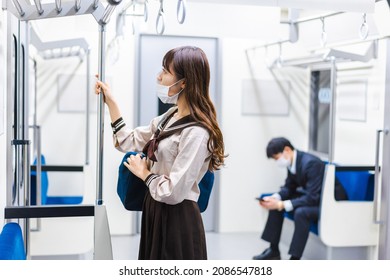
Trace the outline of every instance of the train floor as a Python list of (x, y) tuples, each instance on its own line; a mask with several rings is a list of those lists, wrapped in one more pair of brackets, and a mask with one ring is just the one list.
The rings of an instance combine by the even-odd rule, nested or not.
[[(206, 237), (208, 256), (208, 260), (251, 260), (253, 256), (259, 254), (268, 247), (268, 243), (259, 238), (260, 233), (250, 232), (252, 233), (223, 233), (207, 232)], [(137, 260), (138, 256), (140, 234), (135, 235), (115, 235), (111, 236), (113, 257), (114, 260)], [(31, 260), (93, 260), (93, 251), (80, 255), (68, 255), (46, 256), (31, 256)], [(288, 249), (284, 244), (280, 244), (281, 256), (282, 260), (286, 260), (290, 257), (286, 254)]]
[[(262, 241), (259, 237), (259, 233), (222, 233), (206, 232), (206, 238), (208, 255), (208, 259), (213, 260), (251, 260), (253, 256), (259, 254), (268, 246), (266, 242)], [(137, 259), (139, 243), (139, 235), (132, 236), (113, 236), (112, 238), (113, 256), (115, 260)], [(281, 248), (282, 254), (282, 259), (287, 259), (288, 256), (283, 256), (283, 247)]]

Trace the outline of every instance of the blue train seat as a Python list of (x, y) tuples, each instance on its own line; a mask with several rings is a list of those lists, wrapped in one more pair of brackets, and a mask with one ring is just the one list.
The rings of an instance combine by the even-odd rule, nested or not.
[(350, 201), (373, 201), (374, 195), (374, 174), (368, 170), (348, 171), (337, 170), (336, 166), (336, 176), (339, 181), (347, 192), (349, 202)]
[(19, 224), (15, 223), (8, 223), (4, 225), (4, 226), (0, 235), (0, 260), (26, 260), (26, 256), (21, 228), (20, 228)]
[[(326, 166), (321, 199), (319, 226), (319, 237), (324, 244), (331, 247), (350, 247), (373, 246), (378, 244), (379, 225), (374, 221), (375, 205), (373, 200), (374, 192), (374, 180), (373, 167), (355, 166), (340, 166), (333, 164), (327, 164)], [(336, 177), (340, 181), (347, 193), (349, 199), (345, 201), (336, 201), (334, 195)]]
[[(43, 171), (41, 173), (41, 204), (43, 205), (47, 204), (48, 181), (48, 177), (47, 172)], [(31, 171), (31, 188), (30, 192), (31, 196), (31, 205), (37, 205), (37, 200), (36, 202), (37, 194), (37, 185), (36, 180), (37, 172), (35, 171)], [(46, 162), (45, 157), (41, 154), (41, 164), (45, 166)], [(37, 159), (35, 159), (33, 164), (36, 165), (37, 163)]]
[[(335, 175), (344, 188), (348, 196), (348, 201), (373, 201), (374, 191), (374, 175), (371, 171), (367, 170), (348, 170), (342, 169), (339, 171), (336, 166)], [(315, 235), (319, 235), (318, 222), (312, 222), (310, 226), (310, 232), (314, 233)], [(290, 220), (294, 220), (293, 213), (291, 212), (285, 212), (284, 216)], [(260, 196), (261, 197), (272, 195), (272, 193), (265, 193)]]
[[(48, 175), (46, 171), (41, 171), (41, 205), (49, 205), (78, 204), (82, 203), (83, 197), (81, 196), (48, 196), (49, 183), (48, 179)], [(36, 205), (36, 196), (37, 198), (36, 191), (37, 188), (36, 183), (36, 171), (31, 171), (31, 205)], [(46, 163), (44, 155), (41, 155), (41, 163), (43, 167)], [(36, 165), (37, 161), (35, 158), (34, 165)]]

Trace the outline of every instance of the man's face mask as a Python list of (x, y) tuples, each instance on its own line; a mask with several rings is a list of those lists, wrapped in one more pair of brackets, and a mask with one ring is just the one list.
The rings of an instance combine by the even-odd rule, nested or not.
[(286, 158), (285, 157), (283, 152), (281, 155), (276, 161), (277, 166), (281, 167), (282, 168), (286, 168), (290, 166), (291, 164), (290, 160)]

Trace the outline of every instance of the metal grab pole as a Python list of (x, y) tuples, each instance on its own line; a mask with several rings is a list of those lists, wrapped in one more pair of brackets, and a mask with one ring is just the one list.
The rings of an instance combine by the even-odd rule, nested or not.
[(90, 110), (90, 98), (89, 100), (90, 92), (90, 51), (88, 48), (86, 51), (86, 60), (87, 66), (86, 73), (87, 71), (86, 100), (86, 143), (85, 160), (85, 164), (89, 166), (89, 141), (90, 137), (89, 136), (90, 124), (89, 120)]
[[(99, 94), (98, 106), (97, 111), (98, 119), (97, 128), (98, 126), (97, 149), (97, 175), (96, 205), (103, 205), (103, 159), (104, 137), (104, 94)], [(99, 48), (98, 53), (99, 57), (98, 66), (98, 73), (99, 79), (103, 82), (105, 82), (105, 57), (106, 35), (106, 26), (117, 4), (121, 3), (121, 0), (109, 0), (109, 5), (107, 6), (101, 19), (99, 22)]]
[[(30, 198), (31, 194), (30, 189), (31, 185), (30, 176), (30, 141), (26, 140), (23, 140), (27, 143), (23, 146), (24, 162), (23, 160), (24, 168), (24, 205), (26, 206), (30, 206), (31, 204)], [(30, 219), (26, 218), (28, 219), (25, 219), (25, 229), (26, 233), (25, 238), (26, 238), (25, 242), (25, 246), (27, 259), (31, 258), (30, 257)]]
[[(94, 223), (94, 260), (112, 260), (113, 258), (111, 238), (107, 213), (103, 200), (103, 164), (104, 132), (104, 102), (104, 95), (100, 92), (98, 103), (97, 114), (98, 118), (97, 123), (98, 130), (97, 145), (97, 177), (95, 214)], [(99, 78), (103, 83), (105, 80), (105, 50), (106, 42), (105, 25), (108, 21), (113, 11), (113, 6), (108, 5), (101, 20), (99, 22), (99, 50), (98, 54), (99, 58), (98, 65), (98, 72)], [(121, 0), (108, 0), (109, 3), (113, 1), (118, 4)]]
[[(98, 129), (97, 146), (97, 178), (96, 201), (96, 205), (103, 205), (103, 164), (104, 130), (104, 95), (101, 93), (99, 96), (97, 112), (98, 117), (97, 124)], [(99, 24), (99, 52), (98, 71), (99, 78), (103, 83), (105, 80), (105, 44), (105, 24)]]
[(336, 87), (337, 73), (336, 62), (334, 57), (332, 57), (331, 60), (331, 79), (330, 84), (331, 88), (330, 111), (329, 134), (329, 153), (328, 151), (329, 157), (329, 163), (333, 163), (334, 159), (335, 145), (335, 124), (336, 118), (335, 120), (336, 114)]
[(380, 148), (381, 144), (380, 139), (381, 134), (383, 133), (386, 135), (390, 132), (386, 129), (382, 130), (377, 130), (376, 135), (376, 144), (375, 163), (375, 167), (374, 188), (374, 203), (373, 220), (375, 224), (383, 224), (383, 220), (382, 222), (380, 215), (381, 203), (381, 186), (379, 185), (380, 175), (381, 170), (380, 169), (380, 163), (379, 165), (380, 157)]

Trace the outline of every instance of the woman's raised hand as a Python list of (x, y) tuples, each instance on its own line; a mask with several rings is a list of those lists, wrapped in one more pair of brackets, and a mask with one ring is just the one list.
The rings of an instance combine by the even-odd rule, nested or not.
[(112, 96), (110, 88), (108, 84), (106, 83), (104, 83), (98, 79), (98, 75), (95, 75), (97, 79), (96, 81), (95, 88), (95, 92), (98, 96), (101, 93), (103, 93), (104, 97), (104, 102), (109, 105), (113, 100), (113, 96)]

